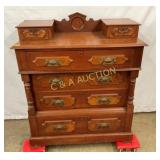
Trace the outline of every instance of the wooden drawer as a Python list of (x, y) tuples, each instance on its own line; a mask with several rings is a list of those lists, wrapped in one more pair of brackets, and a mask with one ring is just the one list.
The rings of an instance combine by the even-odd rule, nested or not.
[(41, 118), (43, 117), (39, 117), (37, 120), (38, 124), (37, 126), (38, 126), (40, 136), (45, 136), (62, 135), (78, 133), (82, 130), (83, 130), (83, 126), (82, 128), (81, 123), (73, 119), (71, 121), (70, 117), (69, 119), (62, 118), (64, 119), (59, 120), (54, 119), (54, 114), (53, 117), (46, 117), (48, 116)]
[(119, 104), (124, 105), (123, 103), (121, 104), (120, 101), (121, 103), (123, 98), (125, 99), (126, 98), (122, 97), (123, 94), (121, 95), (115, 92), (114, 94), (114, 92), (110, 94), (108, 93), (99, 93), (101, 94), (96, 93), (92, 94), (88, 97), (87, 96), (88, 103), (89, 105), (94, 106), (110, 106), (114, 105), (113, 106), (117, 105), (117, 106), (119, 105), (121, 105)]
[(103, 69), (108, 68), (114, 67), (117, 68), (129, 68), (134, 67), (134, 56), (135, 50), (131, 49), (123, 49), (115, 50), (109, 49), (111, 50), (86, 50), (85, 53), (88, 57), (88, 62), (90, 63), (90, 67), (98, 69), (99, 68)]
[(47, 40), (51, 40), (53, 37), (53, 26), (54, 20), (24, 20), (22, 23), (17, 26), (20, 42), (22, 45), (25, 42), (33, 42), (33, 41), (35, 42)]
[[(68, 72), (75, 71), (73, 72), (84, 71), (92, 71), (103, 70), (108, 68), (112, 68), (114, 67), (118, 69), (127, 68), (136, 68), (140, 67), (141, 57), (141, 51), (139, 51), (134, 48), (120, 48), (118, 49), (104, 49), (100, 50), (96, 49), (94, 50), (67, 50), (59, 51), (61, 50), (48, 51), (44, 50), (44, 52), (40, 51), (24, 51), (26, 52), (17, 51), (17, 58), (19, 62), (19, 67), (20, 71), (48, 72), (58, 73), (61, 72)], [(21, 63), (25, 61), (27, 61), (27, 63)]]
[(36, 96), (37, 108), (39, 110), (49, 110), (68, 109), (75, 108), (75, 106), (77, 102), (77, 96), (74, 95), (69, 93), (55, 94), (54, 92), (54, 94), (50, 92), (39, 92), (41, 93), (36, 93), (35, 96)]
[(50, 133), (53, 134), (62, 134), (60, 133), (64, 134), (67, 133), (71, 133), (75, 130), (76, 126), (75, 125), (75, 121), (69, 120), (53, 121), (52, 120), (48, 121), (47, 120), (42, 123), (41, 124), (42, 128), (43, 128), (42, 130), (44, 131), (41, 131), (49, 135)]
[[(133, 25), (127, 25), (129, 24), (125, 25), (111, 24), (109, 24), (111, 25), (107, 24), (107, 21), (104, 21), (102, 27), (103, 27), (103, 31), (107, 38), (110, 39), (130, 39), (134, 40), (133, 42), (135, 41), (138, 35), (139, 26), (137, 24), (135, 25), (131, 24)], [(104, 25), (105, 22), (106, 22), (107, 25)]]
[(45, 27), (43, 28), (38, 27), (34, 28), (20, 28), (18, 29), (19, 37), (20, 40), (22, 44), (24, 42), (37, 41), (48, 40), (52, 39), (53, 35), (53, 32), (52, 27)]
[(27, 59), (28, 63), (27, 65), (23, 65), (22, 63), (22, 67), (19, 69), (30, 71), (44, 71), (57, 72), (55, 73), (62, 71), (62, 72), (75, 70), (78, 68), (80, 68), (80, 63), (79, 65), (80, 56), (82, 60), (82, 58), (81, 54), (84, 52), (80, 51), (77, 51), (79, 50), (73, 51), (47, 51), (45, 50), (44, 52), (40, 51), (26, 51), (24, 55), (24, 53), (16, 54), (20, 57), (18, 58), (23, 61), (25, 59)]
[(41, 111), (52, 110), (61, 110), (68, 109), (87, 108), (103, 108), (118, 107), (125, 106), (125, 102), (127, 99), (127, 90), (115, 90), (111, 91), (101, 90), (94, 90), (92, 91), (81, 91), (83, 92), (77, 91), (68, 92), (62, 93), (64, 92), (59, 93), (47, 92), (36, 92), (35, 95), (36, 99), (37, 109)]
[(103, 119), (92, 119), (88, 121), (88, 130), (92, 132), (114, 132), (118, 130), (120, 128), (121, 124), (121, 120), (118, 118), (105, 118)]
[(59, 91), (70, 90), (89, 89), (93, 89), (97, 88), (101, 89), (106, 88), (111, 89), (118, 88), (122, 89), (123, 88), (127, 88), (128, 86), (129, 72), (115, 72), (117, 73), (112, 75), (106, 76), (100, 76), (99, 74), (98, 78), (96, 75), (92, 77), (92, 79), (86, 77), (90, 74), (88, 73), (84, 73), (66, 74), (56, 74), (38, 75), (32, 75), (33, 85), (35, 91)]
[(123, 111), (120, 108), (116, 110), (112, 109), (104, 109), (98, 110), (94, 109), (91, 111), (86, 109), (80, 110), (81, 109), (75, 110), (60, 111), (42, 112), (37, 114), (37, 126), (39, 130), (39, 136), (49, 136), (60, 135), (77, 134), (81, 133), (82, 134), (95, 132), (96, 133), (107, 132), (105, 133), (111, 132), (109, 133), (116, 132), (120, 132), (124, 131), (125, 119), (125, 112)]

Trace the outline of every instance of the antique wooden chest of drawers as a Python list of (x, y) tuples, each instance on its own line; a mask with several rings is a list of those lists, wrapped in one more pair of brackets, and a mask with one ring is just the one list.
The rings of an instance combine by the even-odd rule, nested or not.
[(52, 20), (26, 20), (17, 26), (20, 41), (11, 47), (15, 50), (20, 73), (24, 84), (28, 105), (28, 116), (31, 134), (29, 142), (33, 145), (47, 145), (70, 144), (108, 142), (120, 140), (128, 140), (132, 137), (131, 125), (132, 127), (134, 89), (136, 81), (141, 65), (143, 49), (146, 44), (142, 41), (138, 39), (138, 34), (139, 24), (129, 19), (115, 19), (95, 20), (91, 19), (87, 20), (85, 15), (79, 13), (75, 13), (69, 16), (69, 20), (62, 19), (62, 21)]

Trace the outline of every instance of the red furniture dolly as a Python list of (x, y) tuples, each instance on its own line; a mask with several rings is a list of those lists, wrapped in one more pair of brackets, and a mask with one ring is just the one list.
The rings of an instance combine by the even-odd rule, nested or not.
[(30, 143), (28, 139), (24, 140), (22, 148), (22, 152), (45, 152), (45, 146), (37, 147), (31, 147)]
[(135, 134), (134, 136), (133, 134), (131, 141), (123, 142), (125, 141), (118, 141), (116, 142), (116, 146), (118, 150), (118, 151), (122, 152), (123, 151), (131, 151), (136, 152), (139, 147), (140, 149), (140, 144), (138, 139)]
[[(118, 141), (116, 142), (116, 146), (117, 150), (121, 152), (124, 151), (131, 151), (136, 152), (139, 147), (140, 149), (140, 144), (138, 139), (135, 134), (134, 136), (133, 134), (131, 141), (123, 142), (125, 141)], [(29, 140), (27, 138), (25, 141), (24, 139), (22, 150), (22, 152), (45, 152), (46, 147), (45, 146), (37, 147), (31, 147), (30, 144)]]

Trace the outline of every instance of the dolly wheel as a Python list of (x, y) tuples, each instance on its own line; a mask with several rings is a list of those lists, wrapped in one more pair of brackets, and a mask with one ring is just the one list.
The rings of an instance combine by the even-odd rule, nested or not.
[(130, 151), (134, 152), (137, 152), (137, 149), (135, 148)]
[(120, 149), (117, 151), (122, 152), (123, 152), (123, 149)]

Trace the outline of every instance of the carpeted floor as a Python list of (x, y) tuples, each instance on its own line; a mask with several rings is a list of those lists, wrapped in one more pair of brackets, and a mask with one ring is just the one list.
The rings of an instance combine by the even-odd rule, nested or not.
[[(133, 126), (133, 131), (137, 136), (139, 139), (141, 144), (141, 148), (137, 151), (142, 152), (155, 152), (156, 150), (156, 114), (154, 113), (138, 113), (134, 115)], [(19, 152), (21, 151), (21, 147), (24, 139), (29, 137), (29, 133), (28, 122), (27, 120), (6, 120), (4, 124), (4, 130), (5, 145), (4, 143), (5, 152)], [(71, 145), (55, 146), (51, 146), (47, 147), (47, 151), (50, 152), (110, 152), (117, 151), (114, 143), (107, 143), (103, 144), (97, 144), (77, 145)]]

